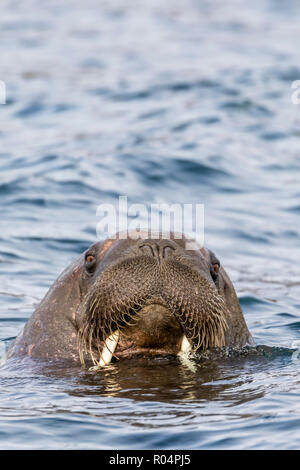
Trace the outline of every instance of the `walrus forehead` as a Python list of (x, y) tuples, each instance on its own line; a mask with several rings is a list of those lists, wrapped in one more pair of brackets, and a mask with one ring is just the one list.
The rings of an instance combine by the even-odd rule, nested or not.
[(207, 262), (209, 264), (219, 263), (220, 265), (220, 261), (218, 257), (209, 249), (203, 247), (203, 248), (200, 249), (200, 253)]
[[(129, 232), (127, 238), (125, 233), (119, 233), (101, 242), (97, 242), (89, 247), (84, 254), (82, 262), (88, 255), (92, 255), (97, 258), (97, 271), (101, 272), (104, 269), (110, 266), (121, 263), (126, 258), (139, 257), (139, 250), (142, 240), (146, 243), (153, 242), (160, 243), (163, 241), (170, 242), (174, 247), (177, 246), (177, 260), (181, 260), (184, 265), (191, 263), (197, 270), (200, 269), (206, 272), (211, 262), (211, 258), (210, 251), (200, 246), (193, 240), (183, 234), (171, 232), (169, 238), (165, 237), (163, 233), (159, 232), (152, 234), (152, 237), (147, 238), (148, 232), (138, 231), (140, 232)], [(133, 236), (130, 239), (129, 235)]]
[(97, 253), (101, 257), (111, 248), (118, 247), (118, 249), (126, 249), (130, 246), (136, 245), (139, 241), (144, 240), (148, 240), (159, 241), (163, 240), (175, 242), (179, 248), (184, 249), (201, 252), (201, 245), (197, 241), (191, 238), (180, 232), (173, 232), (167, 233), (156, 231), (156, 232), (141, 230), (140, 231), (118, 232), (116, 234), (102, 242), (98, 242), (90, 248), (94, 246)]
[[(125, 233), (118, 233), (112, 237), (100, 242), (95, 243), (88, 248), (84, 254), (83, 261), (88, 255), (92, 255), (97, 258), (97, 264), (100, 271), (112, 265), (120, 263), (127, 257), (132, 258), (140, 254), (138, 249), (141, 241), (150, 242), (155, 242), (159, 243), (163, 240), (167, 242), (171, 242), (174, 246), (176, 245), (178, 250), (177, 255), (182, 256), (181, 261), (185, 264), (190, 262), (199, 269), (206, 271), (211, 260), (210, 251), (197, 245), (195, 241), (183, 234), (171, 232), (169, 238), (165, 237), (160, 231), (147, 238), (148, 232), (139, 231), (141, 232), (129, 232), (128, 235), (132, 235), (133, 238), (125, 237)], [(191, 249), (190, 242), (194, 243)]]
[(105, 241), (102, 245), (99, 252), (99, 256), (102, 257), (108, 249), (112, 246), (115, 241), (116, 240), (109, 239)]
[(203, 246), (200, 250), (200, 253), (205, 260), (208, 261), (210, 260), (210, 255), (209, 250), (204, 247)]

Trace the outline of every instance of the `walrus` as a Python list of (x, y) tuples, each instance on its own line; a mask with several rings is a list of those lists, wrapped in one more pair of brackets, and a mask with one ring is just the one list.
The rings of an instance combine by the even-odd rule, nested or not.
[(93, 244), (68, 267), (62, 273), (54, 283), (8, 351), (7, 358), (29, 356), (34, 359), (39, 359), (102, 367), (108, 365), (112, 360), (141, 355), (151, 356), (170, 355), (226, 346), (241, 347), (255, 344), (248, 329), (233, 285), (217, 257), (211, 250), (199, 246), (189, 250), (188, 237), (171, 234), (168, 239), (159, 234), (150, 238), (147, 233), (125, 237), (116, 236)]

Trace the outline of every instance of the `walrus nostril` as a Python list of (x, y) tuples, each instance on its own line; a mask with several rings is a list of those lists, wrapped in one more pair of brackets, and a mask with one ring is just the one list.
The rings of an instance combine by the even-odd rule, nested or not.
[(156, 243), (148, 242), (144, 242), (139, 245), (139, 249), (144, 252), (150, 255), (150, 256), (157, 257), (159, 252), (158, 251), (158, 247)]
[(142, 251), (146, 252), (151, 256), (155, 258), (166, 258), (173, 254), (175, 250), (175, 249), (170, 242), (162, 240), (159, 243), (155, 241), (145, 241), (140, 243), (139, 247)]
[(175, 248), (174, 247), (170, 245), (167, 245), (162, 247), (162, 257), (165, 258), (166, 258), (172, 255), (175, 250)]

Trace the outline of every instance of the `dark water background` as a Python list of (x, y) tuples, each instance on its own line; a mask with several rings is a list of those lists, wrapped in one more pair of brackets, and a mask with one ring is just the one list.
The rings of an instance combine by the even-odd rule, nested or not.
[[(205, 243), (217, 253), (233, 280), (255, 343), (290, 349), (300, 343), (300, 225), (300, 107), (291, 103), (291, 82), (300, 78), (300, 5), (298, 1), (262, 0), (243, 1), (159, 0), (70, 1), (2, 0), (0, 20), (0, 79), (7, 83), (7, 104), (0, 106), (0, 341), (1, 351), (15, 337), (60, 271), (96, 239), (96, 209), (99, 203), (116, 201), (119, 194), (128, 196), (130, 202), (205, 203)], [(3, 366), (0, 371), (0, 448), (90, 448), (197, 448), (300, 448), (300, 392), (299, 359), (288, 351), (273, 348), (266, 356), (253, 355), (186, 364), (176, 360), (135, 361), (112, 365), (97, 375), (78, 369), (49, 368), (44, 374), (21, 366)]]

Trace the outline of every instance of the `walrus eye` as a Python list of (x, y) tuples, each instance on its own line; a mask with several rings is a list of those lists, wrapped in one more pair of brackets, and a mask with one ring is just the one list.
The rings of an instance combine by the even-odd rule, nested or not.
[(94, 255), (88, 254), (86, 257), (85, 261), (85, 265), (86, 269), (89, 273), (92, 273), (94, 271), (96, 264), (96, 259)]
[(211, 265), (211, 275), (215, 283), (217, 281), (220, 267), (220, 264), (217, 262), (216, 262)]
[(213, 267), (213, 270), (217, 275), (219, 272), (220, 265), (218, 263), (214, 263), (212, 267)]

